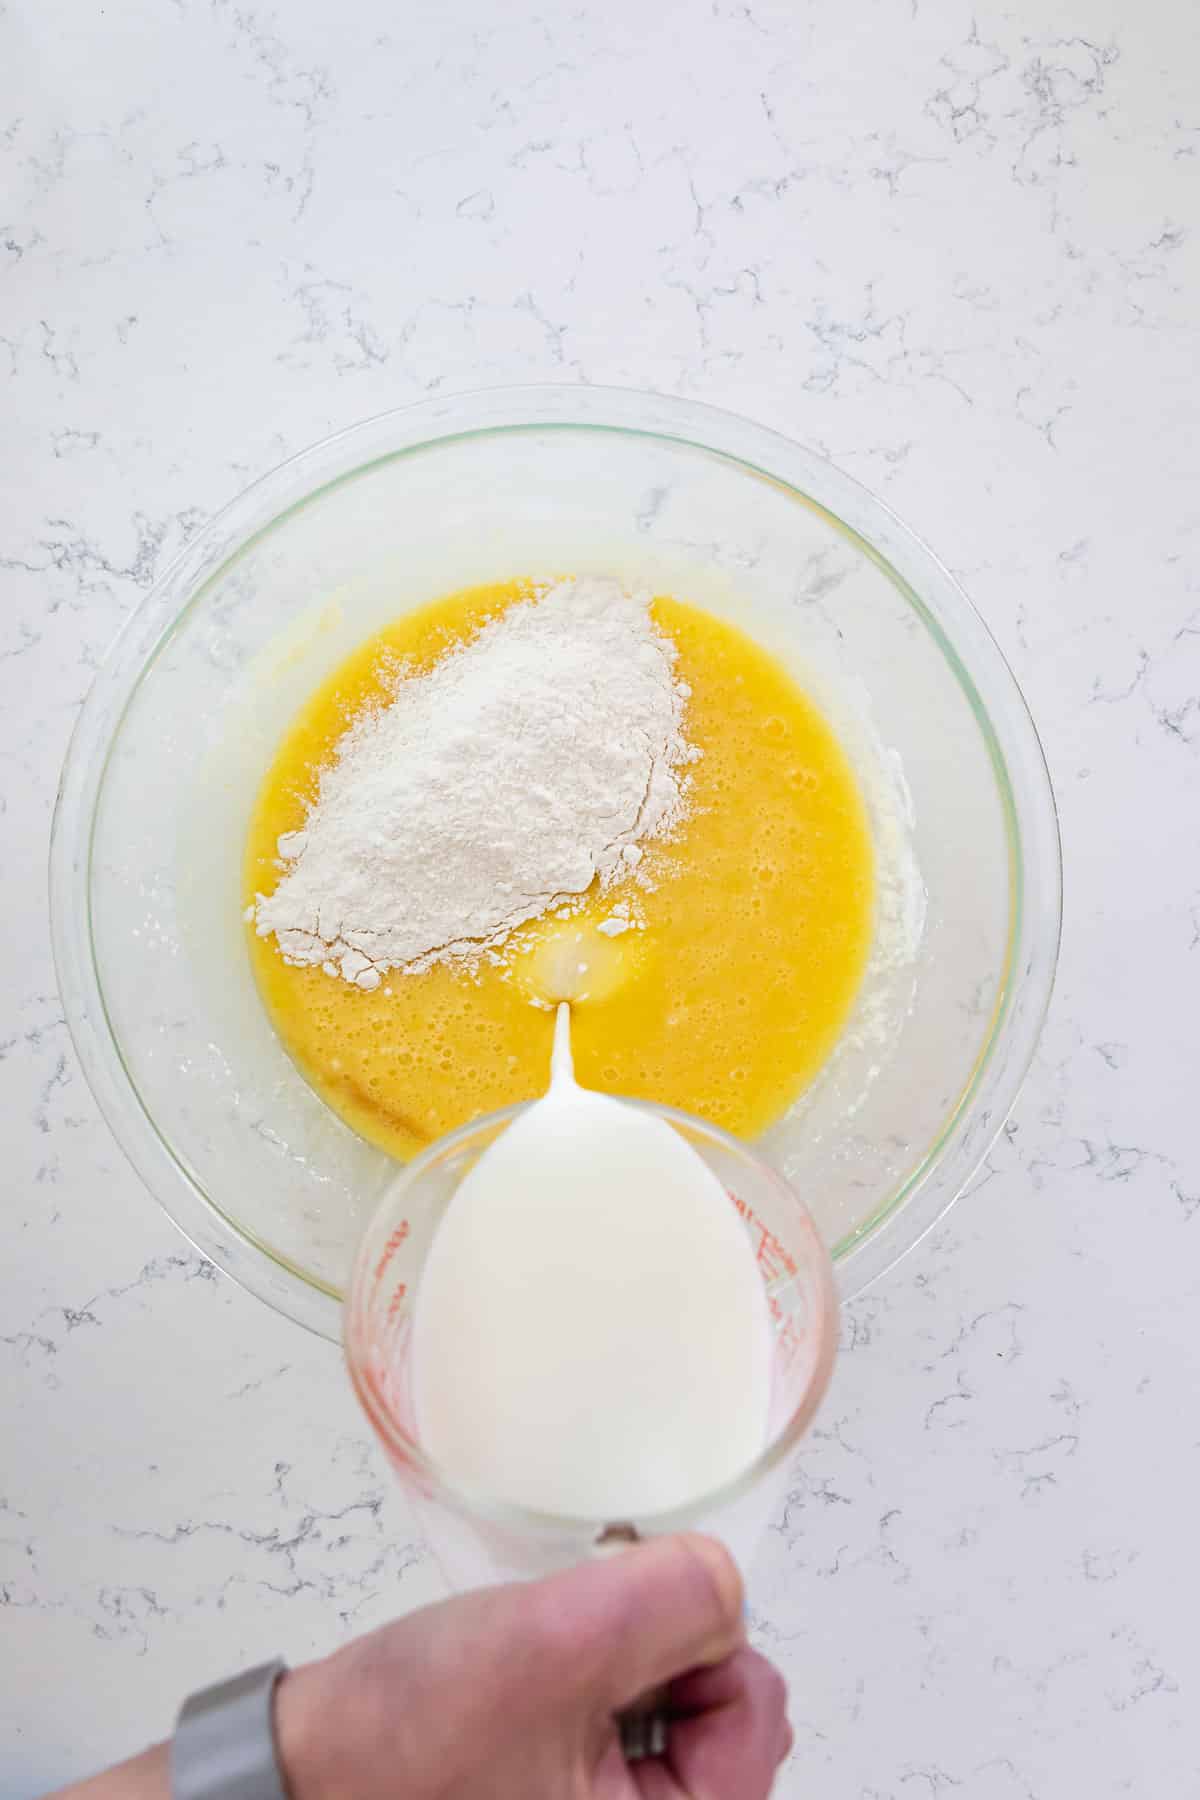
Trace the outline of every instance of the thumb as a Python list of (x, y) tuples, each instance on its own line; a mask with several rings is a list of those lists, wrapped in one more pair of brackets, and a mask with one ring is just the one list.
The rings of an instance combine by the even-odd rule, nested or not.
[(541, 1602), (556, 1618), (555, 1639), (571, 1645), (571, 1660), (590, 1701), (612, 1712), (689, 1670), (722, 1661), (743, 1641), (743, 1588), (737, 1568), (725, 1548), (713, 1539), (690, 1533), (648, 1541), (603, 1560), (578, 1566), (542, 1584)]

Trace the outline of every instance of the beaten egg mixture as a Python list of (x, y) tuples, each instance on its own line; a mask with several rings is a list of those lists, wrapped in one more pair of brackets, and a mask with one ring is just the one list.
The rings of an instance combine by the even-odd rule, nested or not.
[[(255, 977), (270, 1018), (298, 1067), (327, 1103), (356, 1131), (403, 1160), (472, 1117), (545, 1092), (557, 999), (573, 1000), (572, 1042), (577, 1078), (585, 1086), (673, 1105), (751, 1139), (781, 1115), (822, 1065), (848, 1016), (867, 960), (873, 920), (872, 847), (866, 812), (848, 761), (821, 713), (779, 664), (739, 629), (687, 603), (662, 595), (651, 603), (655, 622), (677, 648), (676, 676), (690, 687), (684, 730), (702, 757), (692, 766), (687, 815), (666, 840), (646, 842), (638, 880), (572, 902), (569, 917), (541, 918), (513, 932), (497, 961), (435, 966), (417, 975), (394, 969), (374, 991), (365, 991), (316, 967), (287, 965), (273, 940), (247, 930)], [(463, 591), (401, 617), (353, 653), (308, 701), (281, 744), (256, 801), (245, 864), (245, 901), (271, 892), (280, 877), (277, 839), (301, 827), (321, 768), (360, 709), (386, 700), (398, 658), (418, 674), (534, 589), (515, 582)], [(638, 926), (612, 936), (599, 929), (625, 901)]]

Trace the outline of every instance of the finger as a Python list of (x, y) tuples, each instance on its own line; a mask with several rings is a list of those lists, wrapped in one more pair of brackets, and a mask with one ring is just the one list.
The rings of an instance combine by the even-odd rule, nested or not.
[(743, 1646), (717, 1668), (694, 1672), (671, 1686), (671, 1706), (683, 1710), (670, 1726), (667, 1761), (673, 1776), (684, 1794), (703, 1794), (706, 1800), (766, 1800), (788, 1736), (785, 1683), (771, 1664), (755, 1651)]
[(735, 1654), (720, 1662), (705, 1668), (693, 1669), (671, 1682), (667, 1691), (666, 1704), (670, 1714), (677, 1716), (687, 1716), (702, 1713), (740, 1698), (744, 1680), (744, 1665)]
[(611, 1558), (579, 1566), (525, 1590), (538, 1615), (540, 1641), (560, 1683), (574, 1672), (578, 1685), (592, 1704), (607, 1713), (618, 1710), (685, 1671), (725, 1659), (743, 1638), (743, 1593), (740, 1575), (728, 1554), (716, 1541), (694, 1534), (683, 1534), (638, 1545)]
[(629, 1774), (637, 1800), (689, 1800), (665, 1761), (657, 1758), (649, 1758), (629, 1766)]
[[(668, 1763), (660, 1758), (647, 1758), (628, 1767), (627, 1774), (638, 1800), (694, 1800), (682, 1787)], [(775, 1761), (776, 1770), (784, 1762), (792, 1747), (794, 1738), (790, 1725), (785, 1721)]]
[[(736, 1656), (710, 1668), (692, 1671), (669, 1685), (664, 1696), (663, 1706), (676, 1719), (692, 1716), (729, 1703), (740, 1696), (744, 1672), (742, 1663)], [(777, 1760), (783, 1762), (794, 1745), (794, 1733), (785, 1713), (780, 1722)]]

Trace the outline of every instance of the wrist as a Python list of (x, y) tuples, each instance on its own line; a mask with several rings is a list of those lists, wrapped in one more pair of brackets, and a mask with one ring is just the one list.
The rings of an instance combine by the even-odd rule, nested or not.
[(162, 1742), (123, 1763), (61, 1790), (52, 1800), (170, 1800), (168, 1746)]

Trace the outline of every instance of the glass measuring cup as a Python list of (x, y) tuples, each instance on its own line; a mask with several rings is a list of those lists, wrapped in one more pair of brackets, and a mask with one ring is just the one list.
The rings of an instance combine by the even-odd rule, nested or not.
[[(435, 1143), (402, 1172), (385, 1194), (359, 1247), (346, 1300), (344, 1338), (348, 1369), (357, 1394), (409, 1496), (416, 1516), (451, 1588), (463, 1589), (511, 1579), (536, 1577), (637, 1537), (695, 1528), (721, 1539), (745, 1571), (785, 1474), (789, 1457), (811, 1420), (829, 1382), (836, 1338), (836, 1304), (828, 1255), (804, 1204), (774, 1168), (720, 1129), (669, 1108), (628, 1101), (654, 1114), (680, 1133), (716, 1174), (751, 1237), (775, 1333), (768, 1441), (752, 1464), (737, 1477), (672, 1512), (622, 1518), (570, 1517), (517, 1506), (457, 1482), (424, 1451), (417, 1432), (409, 1378), (413, 1307), (436, 1229), (461, 1180), (524, 1107), (513, 1107), (469, 1124)], [(486, 1346), (466, 1343), (463, 1356), (486, 1354)]]

